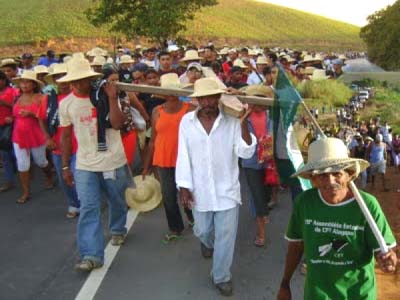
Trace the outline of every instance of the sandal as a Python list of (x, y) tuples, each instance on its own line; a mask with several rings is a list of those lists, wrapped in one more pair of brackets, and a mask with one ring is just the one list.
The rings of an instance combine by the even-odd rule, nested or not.
[(168, 233), (168, 235), (167, 233), (162, 241), (165, 244), (169, 244), (169, 243), (177, 241), (181, 239), (182, 237), (180, 233)]
[(92, 271), (94, 269), (102, 267), (103, 265), (102, 263), (88, 259), (84, 259), (79, 263), (75, 265), (75, 270), (79, 271), (88, 272)]
[(0, 193), (5, 192), (6, 192), (15, 188), (16, 187), (12, 184), (9, 184), (5, 185), (1, 187), (0, 188)]
[(254, 245), (257, 247), (263, 247), (265, 244), (265, 239), (263, 238), (256, 238), (254, 241)]
[(24, 196), (24, 195), (20, 197), (16, 200), (17, 205), (18, 204), (24, 204), (30, 200), (30, 195)]
[(70, 219), (71, 219), (75, 218), (79, 216), (79, 212), (68, 212), (66, 215), (67, 218)]

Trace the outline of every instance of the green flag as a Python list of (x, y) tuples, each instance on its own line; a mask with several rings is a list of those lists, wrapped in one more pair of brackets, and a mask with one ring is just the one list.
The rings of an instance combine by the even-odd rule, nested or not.
[(280, 64), (278, 67), (278, 72), (275, 87), (275, 101), (272, 110), (274, 137), (274, 151), (277, 168), (281, 183), (291, 185), (301, 185), (302, 189), (305, 190), (311, 187), (311, 183), (307, 180), (300, 178), (292, 178), (290, 177), (299, 167), (303, 165), (303, 158), (293, 131), (293, 122), (297, 112), (298, 105), (302, 102), (302, 98), (290, 81), (285, 71)]

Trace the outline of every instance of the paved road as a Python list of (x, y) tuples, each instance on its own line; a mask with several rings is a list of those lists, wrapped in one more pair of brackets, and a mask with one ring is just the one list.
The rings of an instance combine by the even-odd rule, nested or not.
[[(65, 215), (65, 202), (59, 189), (47, 191), (41, 188), (42, 176), (36, 169), (32, 192), (34, 198), (26, 205), (18, 205), (14, 202), (18, 194), (16, 190), (0, 195), (0, 226), (2, 242), (0, 246), (0, 300), (49, 299), (74, 299), (86, 280), (87, 276), (73, 271), (73, 266), (77, 259), (75, 236), (76, 220), (66, 220)], [(190, 230), (186, 230), (183, 239), (174, 244), (164, 245), (161, 241), (166, 229), (166, 222), (163, 209), (159, 208), (149, 213), (139, 215), (132, 226), (125, 244), (119, 251), (95, 296), (95, 300), (154, 299), (220, 299), (209, 280), (209, 274), (211, 261), (203, 259), (200, 255), (199, 243)], [(233, 268), (235, 296), (230, 299), (275, 299), (278, 286), (283, 269), (284, 258), (286, 254), (286, 243), (283, 238), (283, 234), (291, 208), (289, 197), (285, 191), (280, 196), (280, 205), (271, 212), (271, 223), (268, 227), (268, 239), (266, 248), (253, 247), (254, 225), (247, 202), (241, 208), (237, 245)], [(297, 272), (294, 279), (293, 288), (294, 299), (302, 299), (302, 287), (304, 278)]]
[(384, 72), (385, 70), (375, 64), (374, 64), (367, 59), (363, 58), (359, 58), (359, 59), (346, 60), (346, 66), (342, 69), (346, 72)]

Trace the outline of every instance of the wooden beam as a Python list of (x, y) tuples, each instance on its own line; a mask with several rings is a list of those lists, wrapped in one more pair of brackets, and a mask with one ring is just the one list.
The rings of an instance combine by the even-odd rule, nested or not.
[[(155, 86), (144, 85), (123, 83), (118, 82), (117, 85), (119, 89), (128, 92), (133, 92), (146, 93), (160, 95), (167, 95), (179, 97), (182, 96), (188, 96), (193, 93), (193, 89), (166, 88)], [(265, 106), (273, 106), (274, 98), (269, 98), (253, 96), (235, 95), (242, 103), (246, 103), (251, 104)]]

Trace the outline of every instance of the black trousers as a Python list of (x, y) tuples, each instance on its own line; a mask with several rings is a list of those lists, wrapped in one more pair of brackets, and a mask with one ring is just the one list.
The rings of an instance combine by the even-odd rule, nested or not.
[(271, 199), (271, 193), (272, 187), (264, 184), (265, 170), (263, 169), (260, 170), (248, 168), (243, 168), (249, 187), (250, 193), (255, 205), (256, 213), (257, 217), (267, 216), (269, 212), (268, 205)]
[[(175, 232), (180, 232), (184, 230), (184, 226), (178, 203), (178, 193), (175, 180), (175, 168), (168, 168), (158, 167), (158, 170), (161, 183), (161, 189), (169, 230)], [(193, 223), (193, 216), (191, 210), (185, 208), (185, 212), (189, 221)]]

